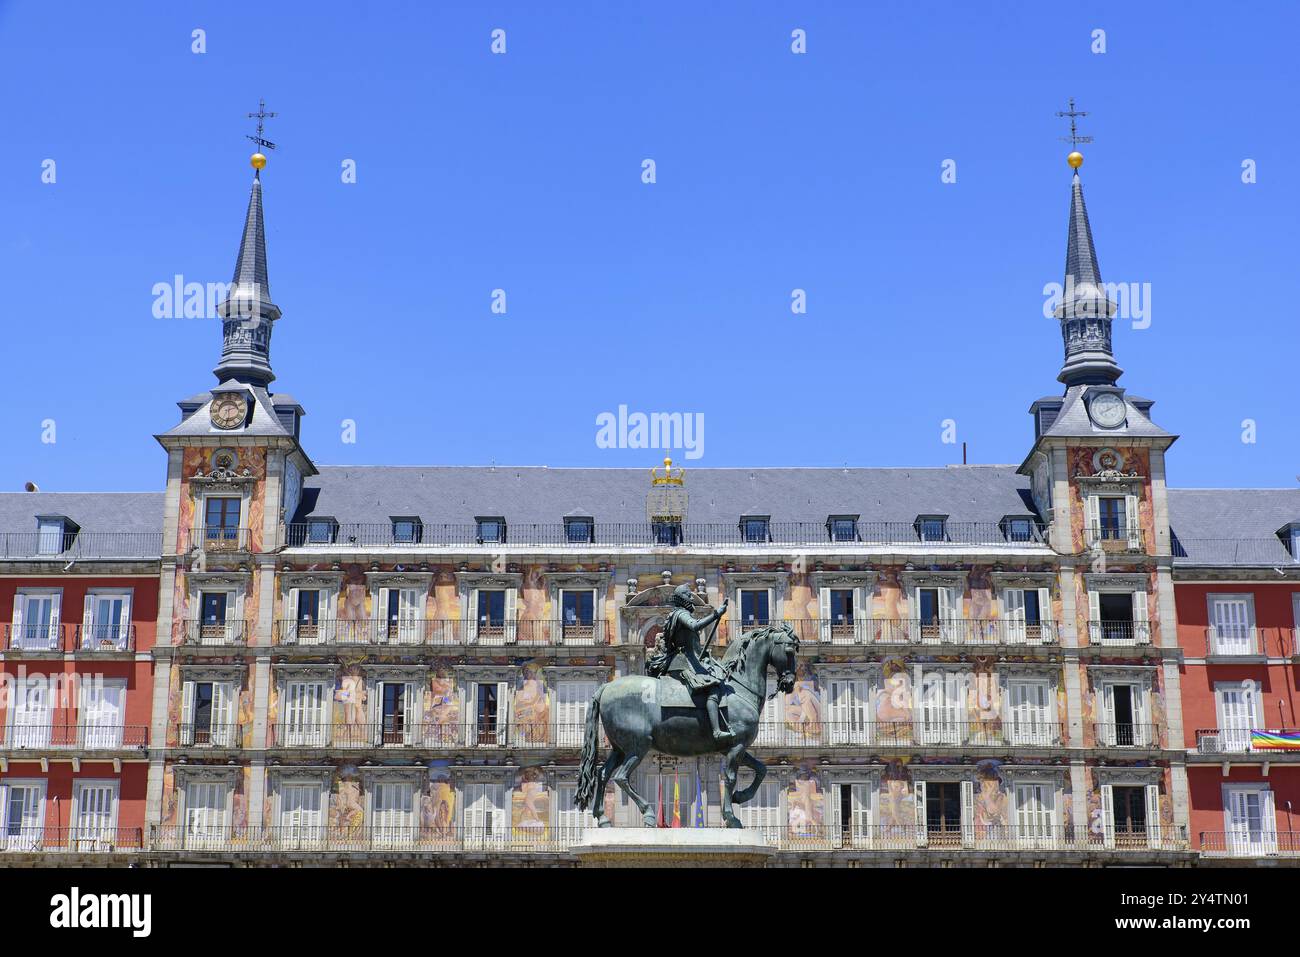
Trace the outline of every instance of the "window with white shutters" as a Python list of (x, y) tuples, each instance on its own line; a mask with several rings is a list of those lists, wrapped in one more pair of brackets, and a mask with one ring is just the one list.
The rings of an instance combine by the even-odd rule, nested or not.
[(57, 649), (60, 645), (60, 612), (61, 594), (56, 592), (25, 593), (19, 592), (14, 600), (11, 646), (25, 650), (46, 650)]
[(873, 837), (871, 824), (872, 800), (872, 788), (868, 783), (837, 783), (832, 793), (834, 800), (833, 808), (834, 820), (840, 845), (844, 847), (869, 847)]
[(509, 823), (505, 802), (505, 790), (503, 784), (486, 782), (470, 782), (465, 785), (465, 837), (467, 845), (479, 847), (503, 843), (508, 835)]
[(960, 744), (964, 731), (964, 724), (961, 719), (964, 713), (961, 675), (954, 671), (935, 670), (922, 673), (918, 707), (921, 739), (924, 744)]
[(558, 747), (580, 747), (583, 740), (588, 709), (600, 683), (594, 680), (580, 680), (567, 679), (556, 682), (556, 728), (555, 739)]
[(326, 703), (329, 699), (326, 683), (319, 681), (300, 681), (292, 680), (285, 683), (284, 702), (281, 708), (281, 726), (282, 744), (291, 747), (324, 747), (328, 742), (329, 725), (327, 716)]
[(1047, 679), (1034, 679), (1012, 678), (1008, 686), (1008, 728), (1010, 743), (1014, 745), (1033, 746), (1047, 746), (1052, 744), (1055, 738), (1051, 713), (1052, 685)]
[(14, 707), (11, 719), (10, 747), (14, 749), (49, 748), (51, 743), (53, 713), (52, 708), (50, 683), (44, 676), (30, 678), (18, 684), (15, 694)]
[(44, 820), (45, 782), (0, 781), (0, 823), (4, 827), (0, 834), (0, 850), (6, 849), (16, 851), (33, 850), (41, 848), (44, 839), (43, 826)]
[(1017, 783), (1014, 788), (1015, 812), (1014, 820), (1017, 843), (1021, 846), (1040, 848), (1052, 846), (1055, 842), (1055, 786), (1047, 783)]
[(1250, 786), (1228, 786), (1224, 788), (1225, 798), (1225, 830), (1227, 834), (1227, 848), (1230, 853), (1239, 856), (1260, 856), (1277, 852), (1276, 822), (1272, 791), (1266, 787)]
[(786, 737), (784, 720), (785, 694), (777, 693), (777, 680), (769, 673), (767, 680), (764, 703), (760, 717), (759, 729), (756, 738), (756, 744), (760, 746), (774, 746), (786, 743)]
[(128, 647), (131, 596), (129, 592), (120, 593), (90, 592), (86, 596), (82, 630), (81, 648), (90, 649), (123, 649)]
[[(783, 826), (780, 814), (780, 786), (777, 782), (765, 781), (759, 788), (754, 797), (747, 803), (733, 805), (734, 812), (746, 828), (762, 828), (769, 839), (775, 838), (777, 830)], [(737, 791), (752, 782), (752, 775), (741, 774), (737, 784)]]
[(505, 744), (508, 724), (508, 684), (504, 681), (481, 681), (470, 684), (471, 701), (474, 731), (473, 741), (480, 746), (491, 747), (499, 747)]
[(75, 794), (76, 814), (73, 838), (75, 846), (82, 850), (108, 850), (113, 846), (116, 809), (116, 785), (112, 782), (78, 782)]
[(1220, 655), (1249, 655), (1255, 652), (1253, 613), (1250, 600), (1242, 596), (1214, 595), (1210, 597), (1212, 653)]
[(183, 839), (187, 847), (219, 849), (228, 836), (229, 785), (221, 782), (192, 781), (188, 784), (185, 791), (184, 824)]
[(373, 786), (372, 809), (372, 840), (375, 846), (391, 848), (410, 847), (415, 841), (414, 784), (405, 782), (376, 782)]
[(831, 744), (847, 744), (864, 745), (870, 743), (870, 729), (868, 704), (869, 696), (866, 678), (831, 678), (827, 684), (828, 696), (828, 737)]
[(595, 819), (589, 812), (580, 810), (576, 805), (576, 783), (562, 783), (557, 785), (554, 791), (555, 809), (555, 824), (557, 835), (561, 842), (574, 839), (582, 830), (596, 826)]
[(183, 691), (181, 737), (181, 746), (233, 747), (237, 741), (236, 720), (239, 686), (233, 681), (191, 681), (184, 682)]
[(1243, 752), (1251, 749), (1251, 731), (1259, 727), (1257, 716), (1259, 705), (1254, 683), (1250, 681), (1221, 683), (1216, 686), (1219, 734), (1219, 747), (1222, 751)]
[(325, 813), (324, 791), (318, 783), (284, 783), (280, 789), (280, 812), (278, 842), (281, 847), (295, 848), (319, 844), (324, 837)]
[(123, 744), (126, 684), (120, 681), (106, 682), (96, 685), (83, 686), (81, 723), (82, 745), (87, 750), (120, 748)]

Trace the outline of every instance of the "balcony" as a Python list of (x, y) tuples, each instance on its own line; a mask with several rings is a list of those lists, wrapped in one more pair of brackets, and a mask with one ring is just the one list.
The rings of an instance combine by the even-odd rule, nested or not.
[(1236, 627), (1210, 626), (1205, 629), (1205, 657), (1219, 661), (1252, 660), (1267, 657), (1290, 657), (1295, 654), (1295, 638), (1293, 629), (1284, 627), (1268, 627), (1242, 626)]
[(177, 746), (181, 748), (237, 749), (242, 746), (241, 727), (235, 722), (188, 722), (177, 725)]
[(142, 828), (114, 828), (95, 826), (73, 828), (50, 826), (24, 827), (7, 827), (0, 835), (0, 854), (36, 854), (65, 853), (74, 854), (139, 853), (144, 847), (144, 832)]
[(342, 646), (399, 647), (428, 646), (593, 646), (610, 644), (611, 629), (605, 619), (585, 624), (543, 620), (504, 622), (446, 619), (407, 619), (391, 621), (365, 619), (361, 620), (276, 621), (275, 626), (276, 645), (300, 647)]
[[(149, 847), (158, 852), (259, 853), (506, 853), (568, 853), (582, 842), (586, 826), (522, 828), (512, 826), (503, 814), (500, 827), (409, 824), (365, 825), (200, 826), (170, 825), (150, 828)], [(903, 824), (857, 825), (766, 825), (747, 829), (762, 835), (765, 843), (782, 851), (797, 852), (849, 851), (934, 854), (975, 853), (1043, 854), (1056, 852), (1134, 856), (1187, 851), (1186, 830), (1177, 826), (1107, 835), (1083, 828), (1045, 823), (1041, 825), (975, 825), (948, 827)]]
[(1120, 722), (1095, 722), (1094, 727), (1096, 747), (1101, 748), (1136, 749), (1160, 749), (1159, 731), (1157, 725), (1146, 723)]
[[(914, 645), (918, 646), (949, 645), (990, 648), (1056, 646), (1060, 642), (1055, 622), (1028, 623), (1003, 619), (949, 619), (926, 621), (915, 619), (886, 619), (872, 618), (848, 621), (820, 619), (785, 620), (777, 623), (791, 626), (802, 643), (818, 643), (834, 645)], [(726, 627), (731, 636), (762, 626), (755, 624), (742, 626), (729, 622)]]
[(871, 546), (925, 546), (925, 550), (955, 546), (1009, 546), (1018, 549), (1045, 547), (1044, 531), (1035, 524), (1028, 532), (1013, 529), (1000, 522), (945, 522), (941, 534), (934, 538), (913, 520), (894, 522), (855, 522), (853, 537), (844, 529), (821, 522), (769, 522), (766, 536), (749, 535), (740, 523), (673, 524), (671, 535), (665, 535), (663, 523), (596, 523), (590, 526), (590, 535), (574, 536), (564, 523), (538, 524), (508, 524), (504, 540), (485, 542), (476, 524), (422, 524), (415, 541), (406, 533), (396, 533), (392, 524), (342, 524), (331, 527), (325, 541), (318, 526), (313, 537), (310, 523), (288, 524), (284, 530), (286, 546), (294, 550), (331, 552), (386, 548), (406, 552), (439, 549), (487, 548), (498, 551), (507, 546), (564, 550), (607, 550), (613, 547), (643, 548), (732, 546), (752, 550), (770, 549), (774, 546), (834, 545), (840, 550)]
[(1088, 621), (1088, 636), (1090, 645), (1098, 647), (1134, 648), (1151, 646), (1154, 627), (1151, 622), (1113, 619), (1103, 619)]
[(17, 626), (10, 624), (3, 624), (4, 648), (10, 651), (37, 653), (62, 652), (65, 646), (65, 625), (58, 623), (25, 622)]
[(0, 560), (31, 560), (64, 561), (87, 559), (159, 559), (162, 549), (162, 532), (103, 532), (79, 530), (75, 532), (0, 532)]
[(910, 720), (886, 721), (812, 722), (793, 724), (781, 721), (762, 721), (753, 747), (771, 749), (829, 748), (874, 749), (962, 749), (1055, 748), (1063, 746), (1062, 724), (1049, 721), (1007, 721), (995, 718), (986, 721)]
[(180, 552), (188, 552), (199, 547), (208, 555), (235, 554), (248, 554), (251, 546), (251, 535), (249, 529), (220, 526), (202, 526), (182, 531)]
[(213, 647), (245, 646), (251, 630), (251, 623), (237, 620), (217, 621), (190, 620), (183, 621), (183, 644), (192, 646)]
[(135, 625), (131, 624), (124, 627), (116, 624), (96, 624), (82, 625), (75, 625), (74, 647), (77, 651), (99, 653), (128, 653), (135, 651)]
[(420, 750), (508, 749), (581, 749), (585, 728), (583, 724), (480, 722), (463, 724), (409, 723), (398, 717), (375, 724), (293, 722), (275, 727), (269, 746), (281, 750), (363, 750), (401, 748)]
[(1207, 831), (1199, 833), (1199, 849), (1202, 855), (1208, 857), (1251, 858), (1280, 857), (1300, 857), (1300, 831), (1278, 831), (1270, 827), (1261, 826), (1262, 822), (1252, 826), (1246, 826), (1234, 831)]
[(1261, 754), (1271, 761), (1293, 755), (1300, 756), (1300, 729), (1288, 728), (1273, 729), (1215, 728), (1215, 729), (1196, 729), (1196, 753), (1203, 755), (1234, 755)]
[(12, 724), (3, 731), (3, 749), (10, 751), (47, 751), (66, 750), (96, 752), (120, 751), (147, 747), (150, 729), (145, 725), (109, 726), (102, 727), (63, 723), (50, 724)]
[(1144, 553), (1146, 538), (1144, 530), (1137, 525), (1089, 525), (1084, 528), (1084, 544), (1086, 549), (1093, 549), (1098, 547), (1107, 552), (1130, 553)]

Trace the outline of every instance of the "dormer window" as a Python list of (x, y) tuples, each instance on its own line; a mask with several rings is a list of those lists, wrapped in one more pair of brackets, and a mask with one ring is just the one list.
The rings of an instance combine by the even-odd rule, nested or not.
[(947, 523), (947, 515), (919, 515), (914, 523), (920, 541), (945, 541), (947, 537), (946, 521)]
[(858, 515), (833, 515), (828, 517), (827, 526), (830, 540), (834, 542), (852, 542), (858, 540), (857, 525)]
[(38, 517), (38, 553), (44, 555), (56, 555), (69, 548), (77, 530), (77, 526), (64, 516)]
[(564, 521), (565, 533), (565, 541), (571, 544), (586, 544), (594, 542), (594, 520), (589, 517), (566, 517)]
[(1036, 524), (1033, 516), (1016, 516), (1012, 515), (1004, 517), (1001, 524), (1003, 533), (1007, 540), (1011, 542), (1030, 542), (1036, 540)]
[(393, 542), (397, 544), (415, 544), (420, 542), (422, 537), (422, 521), (417, 517), (395, 517), (391, 518), (392, 526), (392, 534)]
[(506, 541), (507, 526), (504, 518), (499, 516), (493, 517), (476, 517), (477, 537), (478, 544), (500, 544)]
[(1280, 529), (1278, 534), (1289, 552), (1293, 560), (1300, 561), (1300, 522), (1293, 522)]
[(679, 546), (683, 540), (682, 523), (678, 521), (661, 520), (652, 522), (652, 530), (653, 544), (661, 546)]
[(742, 516), (740, 523), (743, 541), (747, 543), (758, 543), (770, 541), (770, 516)]
[(337, 529), (337, 522), (331, 518), (313, 518), (308, 521), (307, 540), (308, 544), (328, 544), (334, 542)]

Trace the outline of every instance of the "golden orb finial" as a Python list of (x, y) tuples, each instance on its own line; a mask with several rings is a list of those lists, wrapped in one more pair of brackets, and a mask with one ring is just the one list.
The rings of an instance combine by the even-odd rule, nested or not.
[(1067, 157), (1067, 163), (1073, 168), (1077, 170), (1082, 166), (1084, 159), (1083, 154), (1077, 151), (1072, 151)]
[(267, 158), (262, 152), (255, 152), (250, 159), (250, 163), (253, 168), (260, 171), (261, 169), (265, 168), (267, 162)]

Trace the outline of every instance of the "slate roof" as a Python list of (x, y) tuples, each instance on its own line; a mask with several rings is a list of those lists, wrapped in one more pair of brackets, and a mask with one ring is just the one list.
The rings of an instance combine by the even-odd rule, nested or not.
[[(296, 522), (313, 516), (330, 517), (344, 524), (386, 524), (394, 516), (417, 516), (427, 524), (471, 524), (477, 516), (504, 516), (508, 523), (560, 523), (565, 515), (581, 514), (601, 523), (645, 523), (646, 497), (651, 487), (649, 469), (553, 468), (534, 466), (452, 467), (320, 466), (320, 474), (307, 480)], [(1005, 516), (1033, 514), (1028, 480), (1009, 465), (955, 466), (932, 468), (691, 468), (687, 465), (685, 487), (689, 496), (688, 523), (736, 523), (742, 515), (767, 515), (775, 522), (825, 522), (829, 515), (858, 515), (861, 522), (911, 522), (918, 514), (946, 514), (951, 522), (997, 522)]]
[(1124, 427), (1112, 430), (1099, 428), (1092, 423), (1083, 398), (1087, 385), (1075, 385), (1066, 390), (1060, 411), (1052, 425), (1044, 432), (1044, 436), (1063, 436), (1067, 437), (1098, 436), (1132, 437), (1173, 438), (1172, 434), (1155, 424), (1147, 414), (1148, 402), (1132, 395), (1124, 394), (1128, 417)]
[(63, 554), (67, 557), (137, 558), (141, 559), (158, 558), (161, 553), (164, 492), (86, 493), (0, 493), (0, 558), (17, 559), (31, 557), (37, 553), (38, 516), (65, 516), (81, 529)]
[(1169, 489), (1168, 494), (1171, 528), (1177, 544), (1175, 554), (1178, 564), (1225, 565), (1256, 565), (1273, 567), (1295, 564), (1296, 560), (1277, 533), (1283, 526), (1300, 521), (1300, 489)]
[[(240, 436), (282, 436), (293, 437), (291, 432), (282, 425), (275, 412), (275, 403), (282, 406), (298, 404), (290, 396), (270, 395), (266, 389), (231, 379), (223, 382), (212, 391), (193, 396), (181, 403), (182, 407), (191, 403), (202, 403), (197, 410), (177, 425), (161, 434), (170, 437), (219, 435)], [(241, 391), (248, 394), (253, 406), (253, 415), (247, 426), (237, 430), (221, 430), (211, 422), (211, 402), (215, 393)]]

